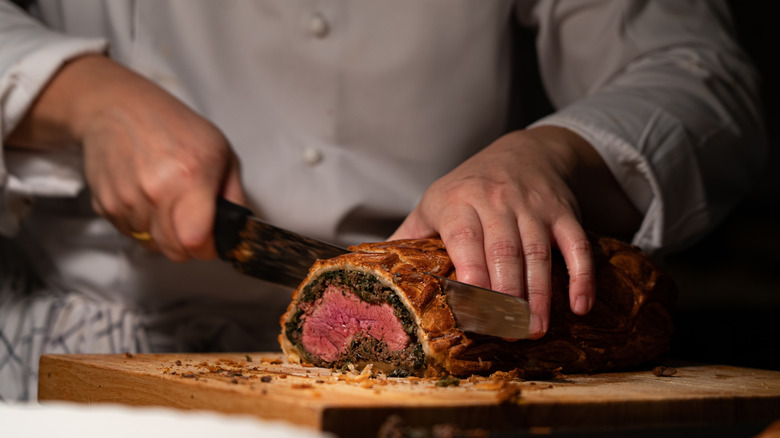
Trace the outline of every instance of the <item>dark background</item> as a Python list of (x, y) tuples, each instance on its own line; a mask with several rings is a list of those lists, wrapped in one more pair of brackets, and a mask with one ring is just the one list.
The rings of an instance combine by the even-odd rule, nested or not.
[[(769, 144), (769, 154), (765, 168), (756, 186), (715, 230), (687, 250), (668, 257), (663, 261), (663, 268), (673, 277), (680, 291), (674, 316), (675, 332), (669, 357), (705, 362), (780, 370), (780, 206), (775, 205), (780, 201), (780, 155), (777, 150), (780, 139), (780, 95), (777, 90), (780, 73), (775, 58), (779, 58), (780, 24), (767, 7), (767, 3), (754, 0), (728, 0), (738, 39), (762, 77), (761, 95)], [(537, 86), (513, 88), (513, 102), (534, 103), (511, 109), (509, 128), (520, 128), (553, 111), (542, 86), (537, 65), (528, 62), (527, 52), (535, 50), (534, 34), (519, 26), (515, 31), (515, 51), (514, 74), (516, 83), (525, 84), (536, 82)]]
[(780, 95), (777, 90), (780, 76), (776, 58), (780, 55), (777, 45), (780, 39), (776, 17), (768, 12), (767, 2), (730, 0), (738, 38), (762, 75), (762, 96), (770, 150), (766, 168), (757, 186), (714, 232), (686, 251), (667, 258), (664, 267), (674, 278), (681, 293), (675, 314), (675, 333), (670, 357), (716, 363), (780, 370), (780, 209), (777, 204), (780, 200), (780, 159), (777, 148), (780, 137)]

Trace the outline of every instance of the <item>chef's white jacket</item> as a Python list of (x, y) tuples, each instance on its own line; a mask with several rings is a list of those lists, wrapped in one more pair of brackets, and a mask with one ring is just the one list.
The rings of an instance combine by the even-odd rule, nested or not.
[[(562, 126), (579, 133), (596, 148), (644, 219), (632, 241), (649, 252), (687, 245), (716, 224), (755, 181), (765, 155), (755, 73), (734, 41), (728, 11), (723, 1), (471, 0), (318, 0), (213, 1), (207, 0), (40, 0), (31, 7), (44, 25), (4, 1), (0, 2), (0, 130), (4, 139), (62, 63), (83, 53), (103, 52), (165, 88), (221, 128), (242, 161), (244, 183), (256, 214), (274, 223), (339, 244), (384, 239), (414, 207), (429, 184), (506, 132), (510, 103), (510, 86), (525, 86), (512, 78), (511, 59), (513, 25), (525, 26), (537, 32), (538, 61), (544, 88), (556, 111), (535, 123)], [(287, 293), (269, 292), (263, 283), (236, 275), (222, 262), (172, 263), (147, 252), (91, 212), (77, 152), (42, 153), (4, 150), (0, 159), (0, 232), (23, 245), (47, 285), (150, 314), (184, 300), (208, 302), (206, 314), (231, 303), (262, 302), (275, 315), (289, 299)], [(268, 318), (268, 331), (278, 333), (275, 317)]]

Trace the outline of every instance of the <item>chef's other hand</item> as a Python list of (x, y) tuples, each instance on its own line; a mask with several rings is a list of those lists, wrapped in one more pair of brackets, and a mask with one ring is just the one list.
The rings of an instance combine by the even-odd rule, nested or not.
[(82, 146), (85, 172), (95, 211), (109, 220), (125, 235), (148, 235), (152, 239), (143, 243), (148, 249), (160, 251), (171, 260), (182, 261), (192, 258), (211, 259), (217, 257), (212, 235), (216, 198), (221, 196), (238, 203), (245, 202), (239, 171), (239, 162), (224, 136), (215, 126), (158, 86), (106, 57), (89, 54), (68, 63), (55, 75), (9, 140), (11, 145), (58, 147), (76, 144)]
[[(577, 314), (584, 315), (593, 307), (596, 293), (594, 265), (589, 241), (580, 222), (581, 208), (593, 217), (596, 227), (617, 233), (625, 233), (638, 227), (640, 217), (623, 193), (596, 151), (583, 139), (567, 129), (556, 127), (539, 127), (512, 132), (502, 137), (432, 184), (418, 205), (390, 238), (419, 238), (440, 235), (452, 260), (460, 281), (528, 299), (531, 311), (531, 338), (540, 338), (548, 331), (550, 317), (552, 248), (557, 248), (562, 253), (570, 275), (569, 292), (570, 308)], [(610, 214), (598, 213), (606, 204)]]

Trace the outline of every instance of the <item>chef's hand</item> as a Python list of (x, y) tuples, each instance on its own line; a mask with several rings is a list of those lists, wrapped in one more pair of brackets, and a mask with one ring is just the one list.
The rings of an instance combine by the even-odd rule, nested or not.
[(50, 82), (8, 141), (11, 145), (61, 147), (73, 144), (82, 146), (86, 178), (92, 194), (92, 203), (96, 212), (111, 221), (119, 231), (129, 236), (147, 233), (153, 239), (142, 244), (153, 250), (158, 250), (173, 261), (183, 261), (191, 258), (208, 259), (216, 257), (212, 233), (216, 199), (219, 195), (240, 204), (245, 201), (239, 173), (239, 162), (222, 133), (212, 124), (156, 85), (105, 57), (92, 55), (78, 58), (65, 65)]
[[(417, 206), (390, 239), (419, 238), (440, 235), (454, 264), (459, 281), (527, 298), (531, 311), (531, 336), (538, 339), (548, 331), (551, 296), (551, 250), (556, 247), (561, 251), (570, 275), (569, 298), (571, 310), (580, 316), (589, 312), (595, 300), (596, 286), (590, 243), (580, 223), (581, 205), (577, 199), (584, 200), (598, 226), (621, 234), (638, 227), (639, 215), (622, 192), (597, 152), (581, 137), (561, 127), (540, 127), (507, 134), (431, 185)], [(615, 217), (598, 212), (606, 204)]]

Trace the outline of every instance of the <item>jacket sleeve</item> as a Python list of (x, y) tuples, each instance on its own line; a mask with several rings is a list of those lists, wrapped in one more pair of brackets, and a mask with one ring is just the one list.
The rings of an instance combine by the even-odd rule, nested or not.
[(537, 46), (543, 83), (557, 111), (534, 125), (556, 125), (571, 129), (589, 141), (600, 154), (626, 193), (645, 218), (632, 242), (651, 253), (678, 249), (690, 244), (716, 225), (749, 189), (760, 173), (767, 150), (759, 99), (757, 74), (733, 38), (727, 5), (721, 1), (656, 0), (649, 1), (542, 0), (527, 14), (519, 14), (520, 21), (537, 28)]
[(42, 89), (63, 64), (72, 58), (88, 53), (101, 53), (107, 49), (106, 40), (72, 37), (48, 29), (14, 5), (4, 0), (0, 0), (0, 235), (10, 236), (16, 233), (20, 220), (35, 196), (74, 196), (83, 186), (79, 160), (71, 151), (45, 153), (16, 150), (6, 147), (4, 140), (19, 122)]

